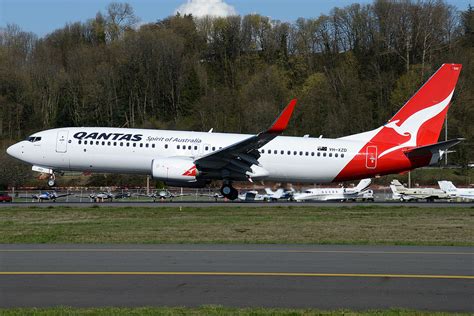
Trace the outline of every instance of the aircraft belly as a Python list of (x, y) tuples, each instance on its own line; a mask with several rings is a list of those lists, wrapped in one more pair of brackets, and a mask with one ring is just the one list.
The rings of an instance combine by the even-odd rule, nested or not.
[(152, 158), (141, 155), (123, 155), (91, 153), (70, 158), (70, 166), (71, 170), (98, 172), (115, 172), (147, 174), (151, 173), (151, 166)]
[(262, 166), (269, 171), (269, 176), (265, 179), (273, 181), (285, 181), (309, 183), (328, 183), (332, 182), (340, 170), (342, 169), (346, 162), (344, 160), (334, 161), (334, 159), (324, 159), (325, 161), (321, 159), (308, 157), (303, 157), (299, 159), (295, 158), (281, 161), (269, 160), (262, 160)]

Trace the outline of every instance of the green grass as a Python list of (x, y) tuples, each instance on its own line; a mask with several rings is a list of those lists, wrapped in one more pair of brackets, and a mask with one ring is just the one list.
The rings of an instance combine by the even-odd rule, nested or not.
[(453, 208), (381, 207), (374, 206), (364, 207), (340, 207), (286, 206), (261, 208), (227, 207), (197, 208), (183, 207), (182, 211), (176, 208), (101, 207), (73, 208), (56, 207), (46, 208), (0, 208), (0, 243), (279, 243), (302, 244), (381, 244), (404, 245), (451, 245), (470, 246), (474, 245), (474, 208), (460, 207)]
[(204, 306), (197, 308), (184, 308), (178, 307), (174, 308), (164, 307), (121, 308), (85, 308), (79, 309), (66, 307), (44, 308), (28, 308), (0, 309), (0, 314), (6, 316), (29, 315), (41, 316), (76, 315), (138, 315), (165, 315), (169, 316), (180, 315), (207, 315), (211, 316), (226, 315), (252, 316), (263, 315), (281, 316), (286, 315), (290, 315), (294, 316), (303, 315), (307, 316), (314, 315), (337, 316), (335, 315), (348, 316), (424, 316), (433, 315), (437, 316), (450, 315), (470, 315), (458, 313), (427, 312), (395, 309), (387, 310), (362, 311), (358, 312), (346, 310), (330, 311), (321, 311), (313, 309), (283, 309), (261, 308), (228, 308), (216, 306)]

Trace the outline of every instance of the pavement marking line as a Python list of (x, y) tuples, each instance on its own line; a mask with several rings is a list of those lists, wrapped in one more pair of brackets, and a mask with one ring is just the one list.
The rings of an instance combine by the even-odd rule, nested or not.
[(111, 248), (97, 249), (92, 248), (76, 249), (61, 249), (0, 249), (0, 252), (44, 252), (188, 252), (186, 253), (193, 252), (197, 253), (204, 252), (226, 252), (249, 253), (324, 253), (347, 254), (404, 254), (427, 255), (467, 255), (474, 256), (474, 252), (440, 252), (432, 251), (434, 252), (426, 251), (355, 251), (347, 250), (349, 251), (341, 250), (257, 250), (247, 249), (249, 250), (241, 249), (127, 249), (119, 248), (115, 249)]
[(280, 277), (344, 277), (367, 278), (396, 278), (419, 279), (465, 279), (474, 280), (474, 276), (468, 275), (432, 275), (410, 274), (375, 274), (353, 273), (300, 273), (278, 272), (174, 272), (152, 271), (145, 271), (141, 272), (137, 271), (91, 271), (87, 272), (75, 271), (10, 271), (0, 271), (0, 276), (5, 275), (31, 275), (44, 276), (51, 275), (55, 276), (62, 275), (79, 275), (90, 276), (94, 275), (103, 276), (111, 275), (136, 276), (218, 276), (248, 276), (263, 277), (267, 276)]

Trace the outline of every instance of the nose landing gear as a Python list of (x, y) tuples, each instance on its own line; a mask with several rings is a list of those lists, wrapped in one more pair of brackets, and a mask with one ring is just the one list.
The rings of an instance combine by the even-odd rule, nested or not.
[(231, 183), (227, 182), (227, 183), (225, 182), (221, 188), (220, 191), (222, 195), (226, 198), (230, 200), (234, 200), (237, 199), (238, 195), (238, 191), (233, 187), (232, 187)]

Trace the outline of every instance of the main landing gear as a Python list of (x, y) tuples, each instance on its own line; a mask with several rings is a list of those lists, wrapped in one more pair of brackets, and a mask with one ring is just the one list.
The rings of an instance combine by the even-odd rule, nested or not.
[(238, 191), (234, 188), (230, 182), (224, 182), (224, 183), (220, 190), (221, 194), (226, 198), (230, 200), (234, 200), (237, 199), (238, 195)]
[(49, 177), (47, 183), (49, 187), (54, 187), (56, 183), (56, 178), (54, 173), (51, 173)]

